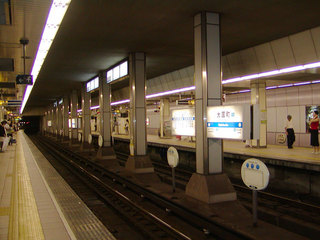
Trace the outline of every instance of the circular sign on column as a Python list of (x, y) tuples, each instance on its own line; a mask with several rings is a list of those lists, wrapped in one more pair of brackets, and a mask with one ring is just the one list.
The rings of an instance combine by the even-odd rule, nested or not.
[(179, 155), (176, 149), (177, 148), (171, 147), (170, 147), (167, 152), (167, 157), (168, 163), (171, 168), (175, 168), (178, 165), (179, 161)]
[(241, 170), (241, 176), (243, 181), (247, 187), (253, 190), (262, 190), (266, 188), (269, 182), (269, 175), (270, 177), (269, 171), (267, 167), (263, 162), (259, 160), (254, 158), (250, 158), (245, 161), (242, 165)]
[(78, 133), (78, 141), (81, 142), (82, 138), (82, 134), (80, 133)]
[(88, 136), (88, 143), (91, 144), (92, 142), (92, 135), (90, 133)]
[(100, 134), (98, 138), (98, 143), (99, 147), (103, 147), (103, 138)]

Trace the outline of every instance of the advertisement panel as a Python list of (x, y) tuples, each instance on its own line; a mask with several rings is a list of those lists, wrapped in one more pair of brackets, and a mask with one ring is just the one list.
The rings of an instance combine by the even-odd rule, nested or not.
[(171, 118), (172, 122), (172, 135), (187, 136), (195, 136), (195, 109), (193, 108), (185, 108), (187, 109), (182, 109), (172, 110)]
[(242, 140), (250, 139), (251, 124), (250, 113), (250, 104), (245, 104), (243, 105), (219, 106), (212, 106), (207, 108), (207, 138), (231, 139), (235, 139)]

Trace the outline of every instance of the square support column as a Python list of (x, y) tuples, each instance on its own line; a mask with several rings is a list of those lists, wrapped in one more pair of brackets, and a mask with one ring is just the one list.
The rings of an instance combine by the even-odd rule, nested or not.
[(61, 139), (61, 133), (63, 130), (63, 105), (59, 105), (58, 103), (58, 133)]
[(86, 84), (84, 84), (82, 88), (81, 94), (82, 108), (82, 143), (86, 142), (87, 144), (88, 142), (88, 137), (91, 131), (90, 124), (90, 101), (91, 95), (88, 91), (87, 93)]
[[(72, 108), (70, 110), (71, 114), (71, 122), (74, 118), (76, 121), (76, 125), (77, 123), (77, 117), (78, 101), (78, 97), (77, 92), (76, 90), (72, 90), (71, 99), (70, 107)], [(71, 127), (71, 140), (74, 141), (78, 139), (78, 135), (77, 128), (72, 128), (72, 125)]]
[(220, 16), (216, 13), (202, 12), (194, 16), (194, 30), (195, 82), (196, 88), (195, 92), (196, 112), (196, 173), (193, 174), (186, 187), (186, 194), (199, 200), (209, 203), (236, 200), (236, 194), (227, 176), (222, 173), (223, 157), (223, 145), (221, 139), (207, 139), (207, 106), (220, 106), (222, 96), (221, 92), (222, 88), (221, 81), (222, 77), (221, 66), (220, 26)]
[(103, 138), (103, 146), (106, 147), (111, 147), (111, 116), (110, 97), (111, 93), (110, 88), (110, 84), (108, 84), (106, 80), (106, 76), (104, 73), (100, 73), (102, 74), (99, 74), (99, 96), (100, 116), (100, 133)]
[(259, 129), (259, 139), (252, 139), (251, 142), (251, 146), (254, 147), (259, 148), (263, 148), (267, 147), (267, 118), (266, 97), (266, 83), (264, 82), (259, 81), (257, 82), (252, 82), (250, 86), (251, 88), (251, 104), (255, 105), (258, 104), (260, 112), (257, 114), (260, 114), (259, 119), (260, 117), (260, 122), (258, 127)]
[(98, 160), (108, 160), (104, 163), (106, 167), (117, 166), (119, 165), (116, 159), (116, 156), (113, 149), (111, 139), (111, 108), (110, 104), (111, 100), (111, 86), (107, 83), (106, 76), (105, 72), (101, 72), (99, 75), (99, 96), (100, 116), (100, 120), (99, 124), (100, 134), (103, 139), (103, 147), (99, 147), (96, 158)]
[(67, 96), (66, 95), (63, 99), (63, 131), (64, 131), (63, 133), (64, 139), (69, 139), (69, 97)]
[(146, 102), (145, 98), (146, 94), (146, 58), (145, 53), (131, 53), (129, 58), (130, 90), (130, 155), (126, 163), (126, 169), (133, 172), (138, 173), (147, 173), (154, 172), (154, 169), (150, 160), (148, 155), (146, 155), (147, 151), (147, 142), (146, 119)]

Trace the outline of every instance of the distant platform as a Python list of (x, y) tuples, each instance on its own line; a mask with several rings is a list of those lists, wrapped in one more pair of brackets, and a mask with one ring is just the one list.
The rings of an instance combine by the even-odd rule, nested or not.
[[(267, 162), (272, 164), (310, 170), (320, 171), (320, 154), (312, 154), (312, 148), (300, 147), (294, 147), (293, 149), (289, 149), (285, 146), (277, 145), (268, 145), (267, 148), (258, 148), (246, 147), (244, 142), (239, 141), (223, 140), (224, 156), (226, 157), (237, 158), (241, 158), (246, 159), (252, 157), (263, 159)], [(148, 145), (153, 146), (163, 147), (167, 147), (174, 146), (179, 150), (195, 152), (195, 142), (191, 142), (186, 139), (180, 141), (177, 137), (167, 138), (162, 138), (162, 139), (155, 135), (148, 135), (147, 137)], [(116, 139), (122, 139), (129, 140), (129, 135), (112, 135)]]

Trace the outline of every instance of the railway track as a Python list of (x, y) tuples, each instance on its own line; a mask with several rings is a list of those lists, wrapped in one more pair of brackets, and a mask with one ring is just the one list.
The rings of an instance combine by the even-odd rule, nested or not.
[[(284, 196), (280, 196), (269, 192), (259, 191), (259, 205), (258, 214), (260, 219), (288, 230), (307, 237), (311, 239), (317, 239), (320, 234), (320, 206), (306, 203), (289, 198)], [(250, 212), (252, 208), (252, 191), (246, 187), (239, 184), (233, 183), (234, 188), (237, 192), (237, 197)], [(171, 168), (163, 162), (153, 161), (153, 164), (157, 173), (161, 176), (162, 180), (170, 184), (172, 180), (171, 177)], [(176, 168), (176, 172), (175, 174), (177, 187), (184, 189), (192, 174), (192, 172), (185, 169)], [(120, 152), (116, 152), (117, 156), (120, 161), (125, 162), (127, 158), (126, 154)]]
[(142, 232), (146, 239), (253, 239), (253, 237), (245, 233), (236, 230), (228, 226), (207, 218), (201, 215), (160, 196), (112, 172), (108, 171), (95, 163), (59, 144), (45, 137), (32, 138), (34, 142), (43, 149), (51, 154), (55, 159), (59, 161), (74, 174), (79, 178), (102, 199), (104, 203), (111, 206), (124, 217), (129, 223)]

